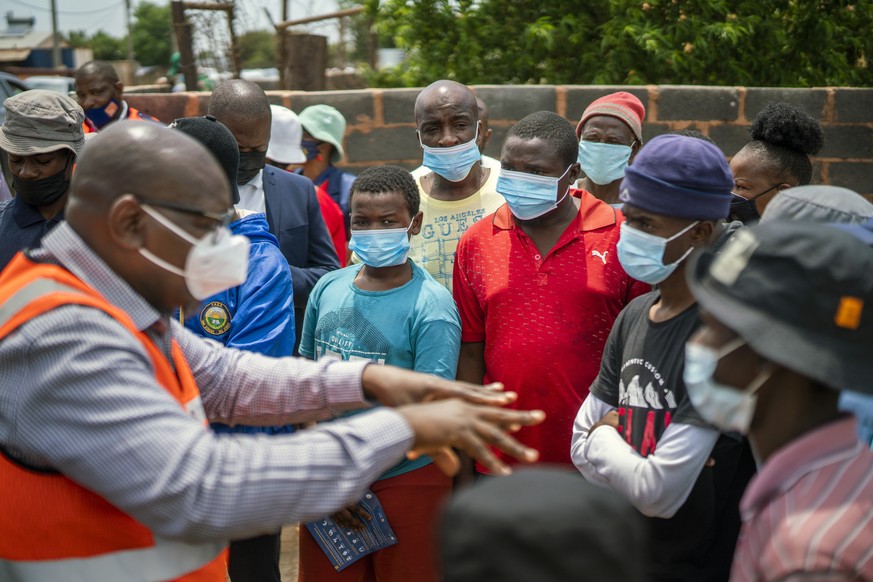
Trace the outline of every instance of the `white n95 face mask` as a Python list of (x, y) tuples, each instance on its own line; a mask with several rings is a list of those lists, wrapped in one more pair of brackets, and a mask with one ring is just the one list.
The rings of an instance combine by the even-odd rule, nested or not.
[(147, 259), (158, 266), (185, 279), (188, 290), (195, 299), (201, 301), (245, 282), (248, 268), (250, 241), (246, 236), (233, 235), (227, 227), (222, 226), (198, 239), (146, 204), (142, 204), (142, 208), (147, 214), (176, 235), (192, 245), (187, 255), (184, 270), (177, 267), (158, 257), (143, 247), (138, 251)]
[(773, 373), (774, 367), (769, 367), (757, 375), (743, 391), (716, 382), (713, 377), (720, 359), (726, 356), (746, 343), (741, 337), (725, 345), (719, 350), (695, 343), (686, 343), (683, 379), (691, 403), (703, 419), (723, 431), (732, 431), (748, 435), (757, 402), (757, 392)]

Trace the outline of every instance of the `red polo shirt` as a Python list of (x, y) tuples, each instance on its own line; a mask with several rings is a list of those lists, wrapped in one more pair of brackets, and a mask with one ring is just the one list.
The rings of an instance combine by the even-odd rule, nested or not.
[[(507, 390), (519, 393), (514, 409), (543, 409), (548, 416), (540, 426), (524, 428), (515, 435), (523, 443), (540, 451), (540, 462), (572, 465), (569, 453), (573, 421), (599, 370), (604, 345), (617, 315), (630, 300), (651, 288), (629, 277), (619, 264), (616, 248), (623, 215), (587, 192), (570, 190), (580, 201), (579, 213), (546, 256), (542, 256), (530, 238), (517, 226), (507, 204), (470, 227), (460, 240), (455, 257), (453, 288), (462, 323), (462, 342), (485, 342), (485, 382), (501, 381)], [(501, 459), (511, 464), (513, 460), (499, 453)]]

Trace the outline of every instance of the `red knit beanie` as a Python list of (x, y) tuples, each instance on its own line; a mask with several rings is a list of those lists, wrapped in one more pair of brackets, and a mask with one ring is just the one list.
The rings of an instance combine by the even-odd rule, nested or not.
[(604, 96), (592, 102), (585, 110), (576, 128), (577, 137), (581, 137), (582, 129), (585, 123), (589, 118), (599, 115), (611, 116), (622, 120), (631, 130), (638, 141), (642, 144), (642, 121), (645, 116), (645, 109), (641, 101), (631, 93), (621, 91)]

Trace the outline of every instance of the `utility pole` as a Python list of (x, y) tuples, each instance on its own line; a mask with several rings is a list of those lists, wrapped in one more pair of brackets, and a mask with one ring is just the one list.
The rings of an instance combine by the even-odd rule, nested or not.
[(132, 62), (135, 58), (132, 31), (132, 19), (131, 0), (125, 0), (127, 28), (127, 59)]
[(289, 5), (291, 0), (281, 0), (282, 4), (282, 20), (283, 22), (289, 20)]
[(63, 64), (61, 58), (59, 39), (58, 32), (56, 0), (51, 0), (51, 6), (52, 28), (53, 35), (52, 46), (52, 56), (54, 69), (61, 68)]

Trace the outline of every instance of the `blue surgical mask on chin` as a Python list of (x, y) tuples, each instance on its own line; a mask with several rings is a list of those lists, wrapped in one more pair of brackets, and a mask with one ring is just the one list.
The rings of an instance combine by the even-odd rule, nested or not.
[(552, 177), (501, 169), (499, 175), (496, 187), (496, 191), (503, 196), (513, 215), (519, 220), (530, 220), (541, 216), (555, 209), (569, 193), (569, 185), (562, 196), (558, 200), (558, 184), (569, 171), (572, 166), (569, 166), (560, 177)]
[(594, 183), (598, 185), (605, 185), (622, 178), (633, 149), (629, 146), (581, 140), (579, 144), (578, 160), (585, 175)]
[(653, 285), (660, 283), (669, 277), (675, 270), (690, 254), (694, 247), (690, 247), (676, 262), (665, 265), (663, 259), (666, 245), (686, 232), (700, 222), (696, 220), (669, 238), (665, 238), (643, 232), (629, 226), (624, 221), (620, 227), (620, 238), (617, 244), (617, 254), (622, 267), (629, 276), (640, 281)]
[(412, 223), (406, 228), (367, 230), (351, 230), (351, 236), (349, 244), (349, 249), (357, 254), (364, 264), (371, 267), (385, 267), (403, 264), (407, 259), (410, 247), (408, 232), (412, 225)]
[(429, 169), (447, 180), (454, 182), (460, 182), (468, 176), (474, 164), (482, 158), (476, 142), (478, 138), (479, 124), (478, 121), (474, 138), (468, 142), (449, 147), (432, 147), (424, 145), (421, 141), (421, 133), (417, 132), (420, 144), (423, 150), (423, 165)]
[(115, 114), (121, 109), (121, 105), (118, 99), (111, 99), (105, 106), (88, 109), (84, 111), (87, 118), (100, 130), (113, 120)]

